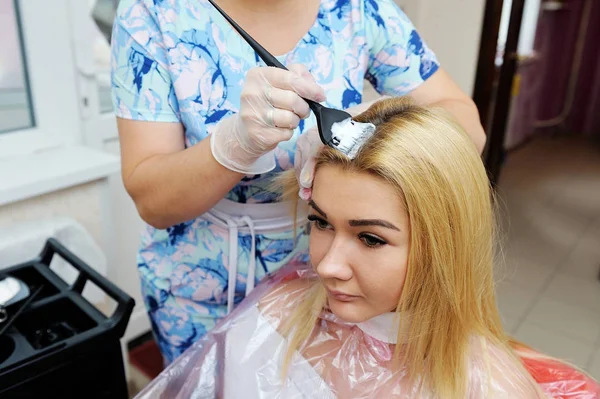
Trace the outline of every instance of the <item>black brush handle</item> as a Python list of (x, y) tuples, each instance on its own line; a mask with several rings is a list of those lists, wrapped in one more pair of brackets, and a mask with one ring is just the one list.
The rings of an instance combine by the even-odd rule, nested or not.
[(0, 329), (0, 336), (2, 336), (21, 314), (21, 313), (25, 311), (33, 301), (41, 292), (44, 286), (40, 285), (32, 295), (30, 295), (13, 316), (7, 320), (5, 325)]
[[(233, 26), (244, 39), (256, 52), (259, 56), (268, 66), (288, 70), (284, 65), (280, 62), (269, 52), (253, 38), (242, 28), (212, 0), (208, 0), (221, 15)], [(322, 108), (321, 104), (311, 100), (303, 98), (308, 104), (311, 109), (316, 113)]]
[(212, 0), (208, 0), (223, 16), (239, 33), (252, 48), (256, 51), (259, 56), (268, 66), (275, 67), (286, 70), (288, 69), (282, 64), (271, 54), (255, 40), (245, 31), (223, 10)]

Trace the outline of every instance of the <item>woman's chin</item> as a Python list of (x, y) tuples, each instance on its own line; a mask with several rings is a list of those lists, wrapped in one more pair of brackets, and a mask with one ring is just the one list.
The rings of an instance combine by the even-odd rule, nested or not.
[(361, 310), (361, 307), (354, 303), (342, 302), (330, 299), (328, 305), (330, 311), (337, 317), (349, 323), (360, 323), (369, 319), (365, 313), (365, 312)]

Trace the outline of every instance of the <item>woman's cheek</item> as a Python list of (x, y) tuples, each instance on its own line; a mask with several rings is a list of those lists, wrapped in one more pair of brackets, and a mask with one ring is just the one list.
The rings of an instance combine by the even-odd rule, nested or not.
[(329, 244), (329, 240), (328, 235), (321, 231), (317, 229), (313, 226), (311, 230), (309, 241), (309, 253), (311, 264), (315, 267), (318, 265), (326, 254)]

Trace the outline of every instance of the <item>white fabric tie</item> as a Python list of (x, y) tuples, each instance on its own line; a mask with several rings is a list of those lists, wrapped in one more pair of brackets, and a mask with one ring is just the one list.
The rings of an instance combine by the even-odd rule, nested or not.
[(238, 217), (234, 217), (224, 214), (220, 214), (220, 219), (226, 221), (229, 232), (229, 254), (228, 261), (229, 267), (227, 300), (228, 314), (233, 310), (235, 295), (238, 270), (238, 247), (239, 227), (248, 226), (251, 237), (251, 248), (248, 269), (245, 294), (246, 296), (253, 290), (255, 285), (256, 265), (256, 235), (254, 221), (248, 216)]
[[(287, 209), (285, 204), (263, 204), (259, 205), (237, 204), (230, 201), (224, 200), (208, 212), (204, 214), (202, 218), (228, 230), (229, 236), (229, 251), (228, 262), (229, 268), (228, 277), (227, 304), (228, 314), (233, 311), (238, 270), (238, 242), (240, 230), (245, 233), (249, 233), (251, 237), (251, 245), (248, 266), (245, 296), (249, 295), (255, 287), (256, 269), (256, 236), (257, 232), (265, 233), (292, 230), (294, 219)], [(304, 226), (303, 219), (299, 218), (297, 227)], [(234, 212), (244, 214), (238, 217)], [(268, 218), (264, 216), (270, 214)], [(253, 219), (252, 214), (256, 215)]]

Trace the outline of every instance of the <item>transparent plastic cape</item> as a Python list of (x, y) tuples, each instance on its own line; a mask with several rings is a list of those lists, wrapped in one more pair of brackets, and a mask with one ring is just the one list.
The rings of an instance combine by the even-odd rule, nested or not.
[[(278, 330), (280, 324), (302, 300), (312, 274), (305, 266), (289, 265), (264, 281), (227, 317), (171, 364), (135, 398), (141, 399), (160, 398), (178, 399), (189, 398), (260, 399), (321, 398), (424, 398), (433, 397), (426, 393), (417, 394), (415, 387), (408, 384), (407, 370), (392, 366), (394, 346), (365, 333), (358, 325), (344, 322), (330, 313), (323, 312), (309, 340), (293, 357), (286, 377), (282, 379), (282, 365), (287, 351), (286, 340)], [(538, 398), (536, 387), (514, 365), (505, 352), (476, 338), (472, 346), (469, 362), (468, 398)], [(600, 398), (600, 389), (597, 383), (569, 367), (552, 361), (526, 359), (524, 364), (548, 398), (587, 399)]]

